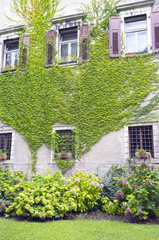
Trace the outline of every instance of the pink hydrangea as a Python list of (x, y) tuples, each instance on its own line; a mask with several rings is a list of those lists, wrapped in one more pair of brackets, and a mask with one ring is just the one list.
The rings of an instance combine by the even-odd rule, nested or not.
[(137, 211), (139, 215), (143, 215), (143, 211), (139, 209), (138, 211)]
[(132, 174), (132, 171), (128, 171), (129, 174)]
[(93, 182), (91, 182), (91, 185), (94, 186), (96, 184)]
[(72, 188), (71, 193), (75, 194), (77, 192), (75, 191), (77, 190), (73, 189)]
[(124, 193), (120, 190), (118, 191), (117, 192), (117, 199), (119, 200), (123, 194)]
[(125, 210), (127, 206), (125, 205), (127, 204), (123, 204), (122, 208)]
[(131, 216), (132, 212), (133, 211), (129, 208), (126, 208), (128, 209), (124, 212), (125, 216), (128, 216), (126, 217)]
[(134, 188), (137, 189), (140, 187), (137, 185), (135, 185)]
[(100, 184), (98, 183), (95, 185), (98, 187), (100, 187)]

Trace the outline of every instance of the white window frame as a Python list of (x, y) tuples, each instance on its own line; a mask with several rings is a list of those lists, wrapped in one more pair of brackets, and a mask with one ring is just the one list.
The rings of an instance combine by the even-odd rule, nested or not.
[(125, 125), (124, 128), (124, 144), (125, 154), (124, 158), (127, 159), (128, 159), (130, 155), (128, 154), (130, 154), (129, 143), (129, 127), (137, 127), (148, 126), (152, 126), (153, 132), (153, 140), (154, 154), (153, 163), (159, 163), (159, 122), (146, 123), (142, 122), (144, 123), (136, 123), (129, 125)]
[[(131, 30), (127, 30), (126, 27), (127, 22), (126, 21), (130, 18), (125, 19), (125, 40), (126, 42), (126, 38), (127, 34), (132, 33), (136, 34), (135, 35), (135, 41), (136, 49), (132, 52), (130, 52), (126, 51), (126, 54), (131, 53), (140, 53), (138, 50), (138, 33), (146, 31), (146, 35), (147, 49), (148, 52), (148, 45), (147, 30), (147, 17), (146, 15), (139, 15), (141, 16), (136, 16), (136, 19), (139, 19), (137, 20), (131, 21), (134, 22), (139, 22), (142, 17), (143, 16), (145, 16), (146, 26), (141, 28), (139, 28), (137, 27)], [(126, 50), (127, 48), (127, 41), (126, 43)]]
[[(61, 41), (60, 29), (58, 32), (58, 36), (57, 40), (58, 46), (58, 64), (66, 65), (69, 64), (77, 64), (79, 57), (79, 30), (78, 26), (76, 26), (77, 30), (77, 39), (70, 40), (66, 41)], [(68, 44), (68, 61), (64, 62), (59, 61), (62, 59), (61, 54), (61, 46), (66, 44), (67, 44)], [(71, 61), (71, 43), (77, 43), (77, 54), (76, 59), (78, 60), (74, 61)], [(63, 28), (66, 29), (68, 28)], [(74, 28), (73, 26), (72, 28)]]
[[(53, 125), (53, 133), (54, 133), (59, 130), (73, 130), (76, 128), (74, 127), (73, 126), (64, 124), (57, 123)], [(54, 153), (53, 149), (51, 149), (51, 161), (52, 163), (56, 163), (55, 159), (54, 158), (55, 151)]]
[[(126, 49), (126, 43), (125, 26), (125, 18), (132, 17), (137, 17), (142, 15), (146, 15), (147, 23), (147, 37), (148, 49), (148, 53), (153, 51), (151, 49), (152, 44), (151, 33), (151, 6), (141, 6), (143, 7), (139, 7), (128, 9), (124, 9), (120, 11), (121, 23), (121, 31), (123, 38), (124, 46)], [(124, 55), (126, 54), (124, 50)]]
[(11, 149), (10, 155), (10, 159), (4, 160), (3, 159), (2, 163), (7, 164), (12, 164), (14, 159), (14, 153), (15, 139), (15, 132), (11, 127), (5, 126), (1, 125), (3, 126), (0, 126), (0, 134), (6, 134), (10, 133), (12, 134)]
[(12, 59), (11, 64), (11, 68), (14, 69), (15, 69), (15, 54), (17, 51), (19, 56), (19, 46), (17, 49), (13, 50), (11, 50), (7, 51), (6, 46), (10, 41), (10, 44), (16, 42), (19, 44), (19, 40), (17, 37), (16, 39), (12, 39), (6, 40), (4, 42), (4, 47), (3, 62), (3, 67), (6, 68), (7, 68), (6, 59), (6, 55), (9, 53), (11, 53)]

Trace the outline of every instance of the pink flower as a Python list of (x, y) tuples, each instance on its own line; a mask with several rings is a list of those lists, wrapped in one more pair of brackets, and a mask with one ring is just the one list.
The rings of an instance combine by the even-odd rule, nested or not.
[(123, 204), (122, 208), (125, 210), (126, 208), (126, 204)]
[(102, 189), (104, 186), (102, 183), (101, 185)]
[(132, 174), (132, 171), (128, 171), (129, 174)]
[(91, 182), (91, 185), (94, 186), (96, 184), (93, 182)]
[(100, 184), (98, 183), (95, 185), (98, 187), (100, 187)]
[(119, 200), (123, 194), (124, 193), (120, 190), (118, 191), (117, 192), (117, 199)]
[(140, 187), (137, 185), (135, 185), (134, 188), (137, 189)]
[(139, 215), (143, 215), (143, 211), (139, 209), (138, 211), (137, 211)]
[(77, 192), (75, 191), (77, 190), (73, 189), (70, 191), (74, 194)]

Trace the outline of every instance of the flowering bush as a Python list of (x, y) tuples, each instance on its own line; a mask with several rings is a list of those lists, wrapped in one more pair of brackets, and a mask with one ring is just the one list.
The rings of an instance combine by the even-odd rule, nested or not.
[(47, 176), (43, 176), (39, 174), (37, 174), (33, 177), (31, 182), (27, 181), (23, 178), (17, 178), (17, 172), (13, 173), (9, 170), (6, 172), (4, 168), (3, 171), (11, 183), (11, 184), (5, 182), (5, 179), (3, 178), (4, 185), (3, 190), (1, 188), (1, 196), (4, 195), (0, 199), (1, 212), (7, 216), (17, 217), (23, 217), (38, 219), (58, 218), (63, 217), (70, 212), (83, 212), (87, 210), (92, 209), (97, 202), (100, 197), (100, 193), (102, 189), (99, 183), (99, 179), (91, 174), (87, 174), (86, 171), (79, 172), (75, 172), (73, 176), (69, 178), (65, 178), (60, 172), (55, 172), (53, 175), (49, 174)]
[(159, 216), (159, 174), (152, 164), (147, 164), (146, 162), (142, 162), (141, 165), (132, 164), (131, 166), (131, 170), (128, 171), (128, 174), (126, 178), (116, 178), (117, 182), (117, 184), (120, 188), (121, 189), (117, 191), (116, 195), (119, 202), (119, 208), (123, 207), (124, 211), (124, 215), (130, 217), (130, 216), (134, 217), (137, 216), (140, 220), (148, 218), (150, 216), (154, 215)]

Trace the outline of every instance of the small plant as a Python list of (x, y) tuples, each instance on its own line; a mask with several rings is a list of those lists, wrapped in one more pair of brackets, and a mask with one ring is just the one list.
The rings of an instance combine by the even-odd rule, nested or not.
[(6, 153), (1, 150), (0, 151), (0, 160), (6, 160), (7, 158), (7, 153)]

